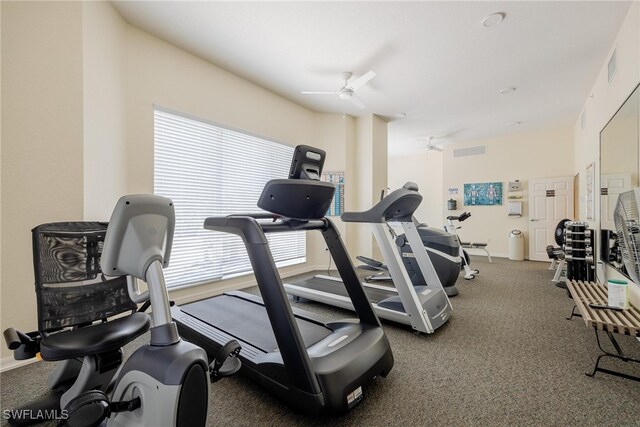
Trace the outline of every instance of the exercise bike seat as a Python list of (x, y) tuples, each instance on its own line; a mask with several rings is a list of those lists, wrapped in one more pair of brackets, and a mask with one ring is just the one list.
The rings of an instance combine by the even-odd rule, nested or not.
[(118, 349), (149, 330), (150, 325), (149, 316), (145, 313), (137, 312), (128, 316), (101, 323), (48, 335), (43, 337), (40, 346), (41, 355), (44, 360), (51, 361), (61, 360), (95, 354)]

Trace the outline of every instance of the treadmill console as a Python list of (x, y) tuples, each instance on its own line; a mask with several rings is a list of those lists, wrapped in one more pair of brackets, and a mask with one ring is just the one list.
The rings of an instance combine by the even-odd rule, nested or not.
[(317, 148), (305, 145), (298, 145), (295, 149), (289, 173), (289, 179), (306, 179), (319, 181), (322, 171), (326, 155), (325, 151)]
[(306, 221), (324, 218), (332, 202), (335, 190), (334, 184), (320, 181), (325, 155), (325, 151), (305, 145), (300, 145), (295, 148), (288, 179), (274, 179), (266, 183), (257, 205), (262, 209), (285, 218)]

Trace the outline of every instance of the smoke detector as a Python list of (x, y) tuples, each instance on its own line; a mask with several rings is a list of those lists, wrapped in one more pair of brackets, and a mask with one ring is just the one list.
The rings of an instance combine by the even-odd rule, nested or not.
[(506, 16), (504, 12), (497, 12), (489, 15), (485, 18), (483, 19), (482, 24), (483, 26), (487, 28), (492, 27), (502, 22), (505, 17)]

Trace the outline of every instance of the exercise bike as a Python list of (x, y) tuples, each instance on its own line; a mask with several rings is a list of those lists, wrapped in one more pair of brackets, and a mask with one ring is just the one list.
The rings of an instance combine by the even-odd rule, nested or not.
[[(445, 225), (445, 230), (449, 233), (455, 236), (459, 244), (459, 250), (461, 261), (461, 268), (465, 271), (464, 278), (468, 280), (474, 279), (477, 274), (479, 274), (479, 269), (472, 269), (470, 265), (470, 258), (468, 253), (464, 250), (463, 246), (464, 244), (457, 233), (457, 229), (461, 228), (461, 226), (456, 226), (453, 221), (463, 222), (471, 216), (471, 213), (467, 212), (463, 212), (460, 216), (447, 216), (448, 225)], [(486, 246), (486, 244), (477, 244), (482, 245)]]
[[(49, 379), (50, 394), (12, 413), (9, 424), (26, 425), (54, 418), (67, 426), (161, 426), (205, 426), (207, 415), (209, 382), (234, 374), (240, 367), (238, 342), (231, 341), (224, 346), (210, 366), (203, 349), (180, 339), (170, 315), (170, 305), (162, 271), (169, 261), (175, 220), (172, 200), (157, 196), (137, 195), (121, 197), (113, 212), (110, 224), (86, 222), (44, 224), (33, 230), (39, 328), (37, 332), (23, 333), (11, 328), (4, 331), (4, 338), (17, 359), (27, 359), (40, 354), (44, 361), (61, 361)], [(151, 329), (150, 343), (142, 346), (122, 365), (122, 346)], [(139, 292), (136, 279), (146, 280), (148, 291)], [(142, 311), (151, 306), (153, 325), (150, 329), (149, 317)], [(132, 314), (107, 320), (130, 309)], [(135, 303), (145, 302), (139, 311)]]

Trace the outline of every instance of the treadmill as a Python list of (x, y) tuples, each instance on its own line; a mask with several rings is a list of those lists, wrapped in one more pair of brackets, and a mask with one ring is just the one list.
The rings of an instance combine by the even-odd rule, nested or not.
[[(376, 314), (381, 318), (411, 326), (415, 332), (432, 333), (448, 321), (452, 312), (452, 306), (419, 234), (418, 226), (413, 219), (413, 214), (423, 199), (414, 183), (408, 183), (403, 187), (392, 192), (367, 211), (344, 213), (340, 218), (345, 222), (368, 223), (372, 225), (375, 238), (386, 262), (395, 287), (366, 283), (362, 284)], [(284, 284), (286, 292), (296, 297), (303, 298), (354, 311), (354, 306), (345, 291), (340, 278), (323, 275), (318, 275), (294, 284)], [(406, 251), (398, 251), (393, 237), (389, 230), (389, 225), (401, 227), (405, 239), (413, 249), (411, 255), (424, 279), (420, 285), (414, 286), (411, 276), (416, 272), (409, 273), (402, 258)]]
[[(343, 243), (332, 221), (324, 216), (330, 205), (335, 189), (333, 185), (319, 180), (325, 157), (325, 151), (306, 146), (297, 146), (288, 179), (275, 179), (267, 183), (258, 202), (259, 207), (270, 213), (233, 215), (207, 218), (204, 224), (205, 229), (234, 234), (243, 239), (262, 297), (242, 292), (229, 292), (219, 296), (172, 308), (172, 316), (182, 336), (205, 349), (210, 358), (214, 358), (225, 343), (232, 339), (237, 340), (243, 349), (238, 356), (242, 363), (241, 372), (299, 411), (311, 415), (342, 415), (364, 398), (364, 388), (379, 376), (386, 376), (392, 368), (394, 361), (388, 340), (374, 311), (366, 296)], [(296, 231), (316, 230), (321, 232), (332, 255), (358, 318), (335, 321), (304, 311), (291, 308), (266, 238), (265, 233)]]

